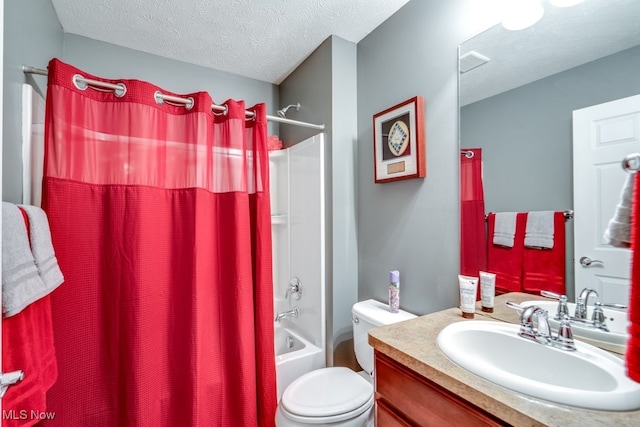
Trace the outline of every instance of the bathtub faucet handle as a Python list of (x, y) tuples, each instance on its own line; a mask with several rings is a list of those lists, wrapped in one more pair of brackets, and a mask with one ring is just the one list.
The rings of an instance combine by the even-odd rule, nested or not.
[(293, 277), (290, 281), (288, 285), (287, 289), (285, 293), (285, 299), (289, 299), (290, 297), (295, 300), (300, 300), (302, 295), (301, 283), (298, 277)]

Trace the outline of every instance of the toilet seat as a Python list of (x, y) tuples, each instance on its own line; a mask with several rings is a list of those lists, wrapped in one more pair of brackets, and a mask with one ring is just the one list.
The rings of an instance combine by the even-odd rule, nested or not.
[(310, 424), (337, 422), (356, 417), (372, 407), (374, 399), (372, 385), (361, 376), (350, 369), (342, 367), (332, 367), (319, 369), (308, 373), (297, 379), (288, 386), (283, 395), (280, 404), (284, 415), (294, 421)]

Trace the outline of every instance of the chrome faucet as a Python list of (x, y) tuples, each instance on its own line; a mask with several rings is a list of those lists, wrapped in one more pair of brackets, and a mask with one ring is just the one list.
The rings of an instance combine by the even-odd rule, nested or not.
[(566, 295), (562, 295), (547, 291), (541, 291), (541, 295), (559, 300), (559, 304), (557, 310), (554, 320), (560, 321), (566, 317), (571, 321), (587, 326), (596, 328), (609, 333), (606, 323), (606, 317), (602, 307), (609, 307), (619, 310), (623, 310), (627, 308), (626, 306), (621, 304), (594, 302), (594, 309), (590, 320), (587, 319), (588, 300), (594, 294), (596, 298), (600, 298), (598, 294), (595, 290), (588, 288), (584, 288), (576, 300), (575, 315), (569, 318), (567, 299)]
[(286, 318), (297, 318), (299, 315), (299, 311), (296, 307), (294, 309), (280, 313), (276, 314), (275, 321), (278, 322)]
[(524, 308), (520, 316), (521, 328), (519, 334), (521, 336), (545, 344), (549, 344), (551, 339), (551, 334), (548, 322), (548, 315), (547, 311), (538, 306), (533, 305)]
[(587, 319), (587, 308), (589, 299), (592, 294), (595, 298), (599, 298), (598, 293), (594, 289), (588, 288), (584, 288), (581, 292), (579, 297), (577, 298), (576, 303), (575, 315), (573, 316), (577, 319)]
[(573, 338), (569, 317), (565, 315), (561, 320), (557, 336), (553, 336), (548, 321), (548, 312), (542, 308), (535, 305), (524, 307), (518, 304), (508, 301), (507, 304), (509, 307), (521, 310), (520, 317), (521, 326), (518, 335), (522, 337), (539, 343), (545, 345), (550, 345), (559, 349), (569, 351), (575, 351), (576, 347)]

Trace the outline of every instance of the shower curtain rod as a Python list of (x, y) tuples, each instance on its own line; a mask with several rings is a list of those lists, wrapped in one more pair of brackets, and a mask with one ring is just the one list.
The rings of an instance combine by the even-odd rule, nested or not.
[[(325, 129), (325, 124), (315, 124), (283, 118), (275, 116), (267, 115), (266, 117), (268, 121), (281, 123), (321, 130)], [(74, 76), (74, 84), (76, 81), (84, 84), (106, 88), (118, 91), (126, 90), (123, 84), (114, 84), (102, 82), (90, 79), (86, 79), (80, 76)], [(189, 98), (182, 98), (163, 94), (156, 92), (156, 101), (161, 102), (166, 101), (188, 105), (194, 101)], [(24, 74), (34, 74), (46, 76), (49, 74), (47, 70), (25, 65), (22, 68)], [(215, 111), (226, 111), (227, 107), (212, 104), (211, 108)], [(250, 111), (246, 111), (247, 117), (253, 117), (254, 113)]]

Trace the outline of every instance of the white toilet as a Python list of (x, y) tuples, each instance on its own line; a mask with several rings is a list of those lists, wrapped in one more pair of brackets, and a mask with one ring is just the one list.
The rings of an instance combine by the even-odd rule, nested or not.
[(390, 313), (387, 305), (374, 300), (366, 300), (355, 304), (352, 308), (354, 347), (357, 361), (364, 370), (359, 373), (345, 367), (332, 367), (319, 369), (308, 373), (295, 380), (286, 388), (278, 405), (275, 421), (277, 427), (329, 426), (334, 427), (356, 427), (373, 426), (373, 417), (374, 389), (371, 374), (374, 368), (373, 349), (368, 343), (368, 332), (371, 328), (410, 319), (417, 316), (402, 310), (397, 313)]

